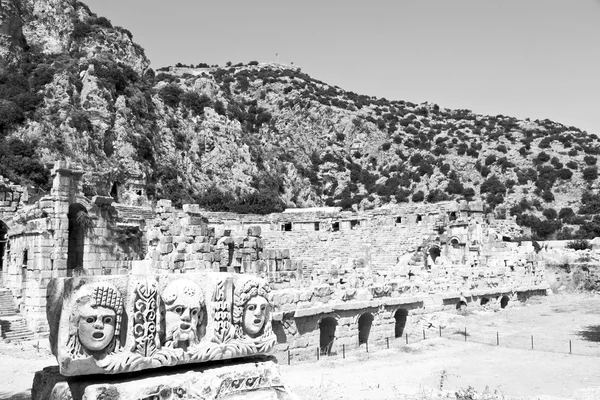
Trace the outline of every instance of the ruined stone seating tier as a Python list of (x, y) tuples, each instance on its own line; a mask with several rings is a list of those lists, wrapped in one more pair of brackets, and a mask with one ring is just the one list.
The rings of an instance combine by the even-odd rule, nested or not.
[(53, 279), (49, 285), (47, 314), (50, 327), (50, 344), (59, 364), (61, 374), (67, 376), (94, 374), (115, 374), (153, 368), (250, 356), (269, 353), (276, 343), (276, 337), (271, 328), (271, 290), (264, 280), (244, 275), (208, 272), (191, 274), (96, 276)]

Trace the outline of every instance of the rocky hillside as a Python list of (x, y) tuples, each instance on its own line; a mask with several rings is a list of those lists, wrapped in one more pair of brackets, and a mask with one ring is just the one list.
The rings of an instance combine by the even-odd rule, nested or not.
[(143, 183), (150, 199), (171, 198), (175, 203), (198, 202), (208, 209), (265, 213), (289, 207), (337, 205), (347, 209), (366, 209), (402, 202), (434, 202), (451, 199), (482, 199), (499, 217), (517, 215), (519, 224), (531, 228), (532, 235), (542, 238), (592, 237), (600, 234), (597, 165), (600, 144), (597, 136), (550, 120), (520, 120), (507, 116), (476, 115), (469, 110), (450, 110), (433, 103), (415, 104), (407, 101), (380, 99), (347, 91), (312, 78), (296, 67), (253, 62), (218, 67), (204, 64), (163, 68), (153, 72), (142, 49), (132, 41), (132, 33), (91, 12), (83, 3), (71, 0), (0, 0), (0, 175), (47, 190), (48, 176), (44, 163), (60, 158), (78, 163), (87, 170), (85, 194), (113, 194), (128, 202), (136, 197), (114, 188), (132, 180)]

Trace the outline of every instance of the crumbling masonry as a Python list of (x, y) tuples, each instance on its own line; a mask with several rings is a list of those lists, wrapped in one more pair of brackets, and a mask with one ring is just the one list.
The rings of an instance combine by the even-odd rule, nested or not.
[[(182, 209), (173, 208), (170, 201), (162, 200), (152, 207), (134, 178), (129, 191), (115, 187), (104, 196), (86, 196), (81, 182), (85, 171), (58, 161), (52, 168), (53, 185), (50, 194), (31, 196), (26, 189), (0, 180), (0, 263), (2, 282), (0, 292), (0, 318), (3, 339), (10, 339), (11, 328), (25, 319), (31, 334), (44, 335), (48, 330), (46, 319), (46, 293), (48, 281), (55, 277), (152, 273), (162, 270), (173, 272), (223, 271), (264, 277), (274, 290), (273, 329), (278, 338), (277, 350), (288, 351), (295, 358), (313, 357), (317, 348), (323, 352), (342, 344), (351, 347), (399, 336), (413, 328), (415, 315), (486, 302), (503, 308), (511, 301), (545, 293), (544, 269), (530, 243), (512, 243), (505, 233), (517, 228), (512, 221), (496, 221), (489, 215), (484, 215), (482, 205), (474, 202), (448, 202), (433, 204), (411, 204), (357, 213), (342, 212), (334, 208), (303, 209), (265, 216), (207, 212), (196, 205), (184, 205)], [(13, 295), (2, 307), (2, 293)]]

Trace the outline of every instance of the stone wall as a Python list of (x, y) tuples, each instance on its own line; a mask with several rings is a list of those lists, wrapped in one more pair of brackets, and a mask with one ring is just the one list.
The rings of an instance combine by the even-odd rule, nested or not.
[[(27, 191), (12, 185), (4, 184), (4, 202), (0, 202), (9, 231), (2, 277), (5, 286), (12, 290), (27, 317), (30, 328), (37, 332), (45, 331), (46, 286), (50, 278), (84, 275), (113, 275), (144, 271), (196, 272), (207, 271), (252, 274), (266, 279), (275, 291), (277, 312), (283, 317), (303, 313), (304, 317), (329, 314), (335, 310), (353, 315), (364, 309), (389, 309), (401, 304), (443, 304), (444, 298), (455, 299), (484, 289), (510, 292), (542, 287), (542, 268), (531, 246), (504, 242), (501, 234), (489, 225), (480, 203), (446, 202), (431, 204), (408, 204), (356, 213), (330, 208), (294, 210), (268, 215), (242, 215), (208, 212), (197, 205), (184, 205), (182, 209), (173, 208), (170, 201), (161, 200), (153, 207), (146, 206), (144, 201), (114, 202), (125, 194), (145, 197), (138, 181), (114, 188), (114, 196), (85, 196), (82, 184), (83, 170), (59, 161), (52, 168), (53, 186), (50, 193), (26, 205)], [(378, 313), (372, 310), (375, 325), (387, 331), (390, 323)], [(340, 333), (348, 325), (342, 320)], [(508, 230), (512, 221), (504, 221)]]

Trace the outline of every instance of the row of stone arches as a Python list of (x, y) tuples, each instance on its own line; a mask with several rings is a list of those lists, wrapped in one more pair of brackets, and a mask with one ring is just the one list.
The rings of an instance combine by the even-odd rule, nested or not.
[[(320, 337), (320, 350), (321, 354), (330, 354), (336, 337), (336, 331), (338, 323), (336, 318), (332, 317), (323, 317), (319, 323)], [(358, 319), (358, 342), (359, 346), (368, 343), (371, 330), (374, 319), (373, 313), (365, 312)], [(404, 336), (403, 335), (406, 324), (408, 315), (408, 310), (404, 309), (398, 309), (394, 314), (395, 323), (394, 328), (394, 335), (396, 338)]]
[[(509, 303), (510, 299), (508, 295), (503, 295), (503, 296), (499, 298), (500, 309), (501, 308), (502, 309), (506, 308)], [(467, 307), (467, 303), (463, 300), (458, 300), (460, 301), (456, 303), (456, 309), (460, 311), (461, 310), (465, 309)], [(483, 306), (487, 305), (491, 301), (490, 297), (484, 296), (483, 296), (480, 301), (480, 305)]]

